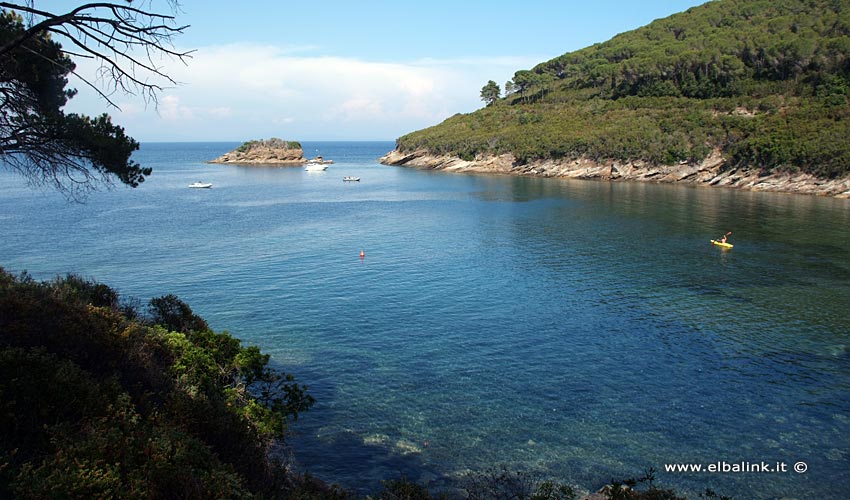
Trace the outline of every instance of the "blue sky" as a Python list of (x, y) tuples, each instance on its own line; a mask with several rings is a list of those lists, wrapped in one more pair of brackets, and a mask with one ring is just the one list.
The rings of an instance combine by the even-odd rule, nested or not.
[[(481, 107), (479, 91), (490, 78), (502, 86), (516, 71), (592, 44), (704, 2), (696, 0), (497, 1), (433, 1), (412, 3), (377, 1), (274, 2), (254, 0), (231, 2), (182, 0), (176, 23), (191, 26), (176, 42), (176, 48), (197, 50), (187, 66), (165, 59), (161, 64), (181, 85), (163, 90), (156, 107), (134, 96), (117, 96), (120, 110), (110, 109), (80, 82), (71, 82), (81, 93), (68, 104), (67, 111), (97, 114), (107, 111), (139, 141), (237, 141), (274, 136), (294, 140), (392, 140), (408, 132), (431, 126), (458, 112), (470, 112)], [(38, 7), (59, 9), (80, 3), (62, 0), (36, 3)], [(78, 61), (78, 71), (92, 79), (96, 68), (86, 61)], [(152, 0), (153, 9), (161, 12), (170, 9), (165, 1)]]

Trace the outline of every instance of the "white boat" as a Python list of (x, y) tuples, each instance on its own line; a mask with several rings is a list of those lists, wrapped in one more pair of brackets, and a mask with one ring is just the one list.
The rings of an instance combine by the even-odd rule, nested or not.
[(203, 188), (205, 189), (213, 187), (211, 183), (195, 182), (193, 183), (188, 185), (189, 188)]
[(343, 176), (343, 181), (355, 181), (359, 182), (360, 181), (360, 177), (346, 176), (344, 178)]
[(308, 162), (305, 166), (305, 171), (323, 171), (327, 169), (327, 165), (322, 164), (313, 162)]

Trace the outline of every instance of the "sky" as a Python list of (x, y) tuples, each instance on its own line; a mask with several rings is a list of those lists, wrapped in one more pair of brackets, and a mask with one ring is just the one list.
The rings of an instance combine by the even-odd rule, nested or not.
[[(703, 0), (597, 0), (525, 1), (431, 0), (426, 2), (372, 1), (258, 1), (181, 0), (175, 23), (190, 26), (174, 42), (176, 50), (194, 50), (187, 64), (168, 59), (156, 60), (178, 84), (163, 89), (156, 104), (131, 95), (112, 96), (120, 109), (113, 108), (73, 76), (69, 85), (80, 91), (64, 110), (96, 116), (106, 112), (133, 137), (142, 142), (201, 141), (238, 141), (276, 137), (288, 140), (393, 140), (407, 133), (434, 125), (457, 113), (469, 113), (483, 106), (479, 91), (491, 79), (503, 87), (514, 73), (568, 52), (577, 50), (700, 4)], [(36, 1), (36, 7), (60, 12), (82, 3), (65, 0)], [(77, 58), (78, 72), (89, 80), (96, 80), (97, 66)], [(163, 0), (148, 0), (154, 11), (170, 13), (171, 7)]]

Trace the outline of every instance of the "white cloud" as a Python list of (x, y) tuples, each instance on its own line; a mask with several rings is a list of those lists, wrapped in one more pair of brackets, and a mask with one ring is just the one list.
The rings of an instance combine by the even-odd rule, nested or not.
[(194, 119), (194, 114), (190, 108), (180, 105), (180, 97), (173, 95), (165, 95), (159, 99), (158, 109), (160, 116), (167, 121), (186, 121)]
[[(165, 72), (181, 83), (160, 95), (157, 109), (121, 105), (122, 111), (111, 111), (117, 123), (125, 124), (129, 133), (141, 140), (187, 140), (242, 140), (254, 137), (279, 136), (302, 140), (329, 139), (392, 139), (407, 132), (435, 124), (457, 112), (469, 112), (481, 106), (479, 90), (489, 80), (506, 80), (518, 69), (527, 68), (543, 58), (429, 59), (407, 62), (380, 62), (330, 56), (310, 56), (304, 53), (313, 47), (288, 48), (246, 43), (197, 49), (187, 66), (177, 61), (166, 63)], [(101, 113), (106, 105), (93, 96), (84, 96), (86, 89), (77, 83), (81, 92), (68, 108), (91, 114)]]
[(367, 118), (378, 118), (384, 114), (381, 103), (375, 100), (367, 98), (353, 98), (341, 104), (331, 116), (333, 116), (338, 113), (350, 118), (356, 118), (360, 117)]

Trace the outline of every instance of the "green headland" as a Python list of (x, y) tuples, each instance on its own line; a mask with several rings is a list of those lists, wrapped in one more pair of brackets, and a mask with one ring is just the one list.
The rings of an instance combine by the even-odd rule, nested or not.
[(396, 149), (383, 159), (384, 163), (448, 169), (534, 175), (693, 182), (773, 190), (850, 196), (850, 106), (850, 10), (846, 2), (831, 0), (718, 0), (693, 8), (597, 44), (516, 72), (504, 89), (491, 80), (481, 91), (486, 107), (470, 114), (458, 114), (437, 125), (399, 137)]

